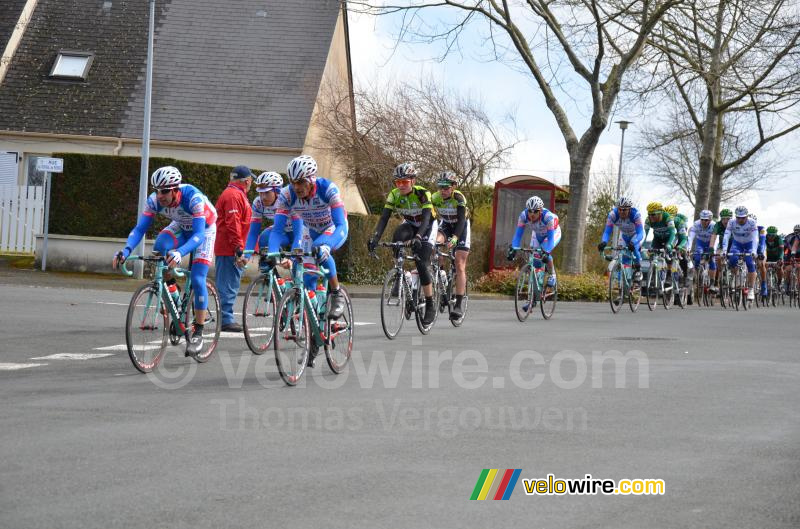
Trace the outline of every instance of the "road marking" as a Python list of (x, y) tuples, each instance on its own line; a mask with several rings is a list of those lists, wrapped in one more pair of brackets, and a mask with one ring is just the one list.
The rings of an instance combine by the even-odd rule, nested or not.
[(0, 363), (0, 371), (10, 371), (23, 369), (35, 367), (49, 365), (45, 363)]
[[(109, 351), (127, 351), (127, 344), (119, 344), (117, 345), (107, 346), (94, 348), (94, 350)], [(140, 351), (155, 350), (160, 348), (160, 345), (142, 345), (135, 348), (135, 350)], [(160, 341), (156, 343), (160, 343)]]
[(130, 303), (125, 303), (107, 302), (97, 301), (96, 304), (112, 305), (123, 306), (128, 306), (129, 304)]
[(113, 353), (98, 354), (86, 353), (58, 353), (41, 357), (34, 357), (30, 360), (88, 360), (106, 357), (113, 356)]

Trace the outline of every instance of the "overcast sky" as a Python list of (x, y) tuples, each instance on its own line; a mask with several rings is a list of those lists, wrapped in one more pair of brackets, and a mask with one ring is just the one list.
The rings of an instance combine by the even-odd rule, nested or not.
[[(488, 60), (479, 35), (475, 32), (467, 34), (460, 52), (450, 54), (442, 61), (437, 60), (439, 49), (434, 46), (403, 44), (396, 46), (397, 17), (371, 17), (350, 12), (352, 62), (356, 86), (431, 76), (444, 86), (481, 100), (492, 118), (501, 123), (510, 113), (515, 117), (518, 135), (522, 140), (513, 152), (508, 168), (494, 176), (500, 178), (515, 174), (534, 174), (563, 185), (568, 182), (569, 161), (563, 138), (532, 77), (509, 65)], [(774, 149), (777, 156), (790, 161), (783, 166), (784, 178), (769, 191), (749, 192), (735, 203), (727, 206), (745, 205), (758, 215), (760, 225), (777, 225), (782, 232), (790, 231), (800, 220), (800, 134), (796, 132), (775, 143)], [(633, 182), (635, 198), (642, 207), (650, 201), (676, 202), (676, 192), (654, 183), (648, 176), (646, 166), (628, 158), (631, 151), (627, 148), (623, 171)], [(612, 123), (601, 136), (592, 164), (593, 170), (601, 170), (612, 164), (615, 172), (618, 166), (621, 134), (617, 124)], [(585, 131), (585, 125), (579, 123), (589, 116), (581, 110), (581, 101), (561, 100), (578, 135)], [(657, 115), (635, 116), (614, 115), (611, 120), (627, 119), (636, 122), (658, 119)], [(626, 148), (636, 142), (637, 124), (633, 123), (625, 133)], [(689, 204), (678, 200), (681, 210), (690, 215)]]

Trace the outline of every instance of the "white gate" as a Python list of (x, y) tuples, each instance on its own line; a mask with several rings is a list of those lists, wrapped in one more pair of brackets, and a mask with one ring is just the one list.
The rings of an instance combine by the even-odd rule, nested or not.
[(0, 252), (35, 253), (35, 235), (43, 232), (44, 192), (44, 186), (17, 186), (1, 185), (0, 190)]

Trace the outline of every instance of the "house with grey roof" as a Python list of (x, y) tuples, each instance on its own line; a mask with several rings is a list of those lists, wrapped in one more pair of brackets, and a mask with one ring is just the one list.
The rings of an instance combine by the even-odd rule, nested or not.
[[(315, 119), (327, 86), (335, 86), (351, 96), (341, 110), (352, 116), (352, 80), (346, 8), (341, 0), (156, 0), (151, 138), (150, 154), (204, 163), (248, 166), (284, 172), (288, 161), (301, 153), (314, 155), (320, 166), (320, 174), (334, 180), (342, 189), (348, 213), (366, 213), (365, 203), (356, 185), (327, 151)], [(148, 0), (4, 0), (0, 22), (0, 184), (39, 185), (34, 159), (56, 152), (140, 156), (141, 150), (148, 24)]]

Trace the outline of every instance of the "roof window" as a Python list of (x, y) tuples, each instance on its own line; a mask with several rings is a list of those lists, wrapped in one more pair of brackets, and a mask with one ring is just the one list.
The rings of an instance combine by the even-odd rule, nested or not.
[(60, 50), (58, 54), (51, 70), (49, 76), (54, 78), (86, 81), (88, 73), (93, 61), (94, 53), (88, 52)]

